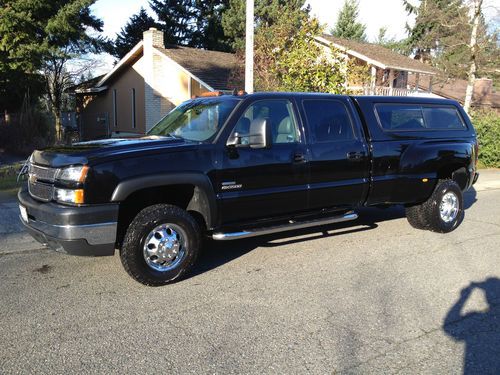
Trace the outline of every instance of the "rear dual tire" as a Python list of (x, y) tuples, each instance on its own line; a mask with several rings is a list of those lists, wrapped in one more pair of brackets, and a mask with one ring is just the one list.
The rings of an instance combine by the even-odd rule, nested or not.
[(430, 198), (422, 204), (412, 206), (406, 208), (406, 214), (408, 222), (416, 229), (425, 229), (440, 233), (447, 233), (452, 231), (460, 225), (464, 218), (463, 199), (462, 190), (456, 182), (447, 178), (446, 180), (439, 180)]

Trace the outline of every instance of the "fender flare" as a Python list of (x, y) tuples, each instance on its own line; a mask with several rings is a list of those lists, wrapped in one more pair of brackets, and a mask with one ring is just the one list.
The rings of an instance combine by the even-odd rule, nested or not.
[(119, 183), (114, 190), (111, 198), (111, 202), (121, 202), (127, 199), (133, 193), (147, 188), (162, 187), (171, 185), (188, 184), (194, 186), (193, 196), (188, 204), (187, 209), (199, 212), (204, 218), (209, 229), (213, 228), (216, 222), (217, 216), (217, 206), (215, 193), (212, 185), (209, 179), (206, 175), (198, 173), (177, 173), (173, 174), (160, 174), (149, 176), (145, 176), (129, 179)]

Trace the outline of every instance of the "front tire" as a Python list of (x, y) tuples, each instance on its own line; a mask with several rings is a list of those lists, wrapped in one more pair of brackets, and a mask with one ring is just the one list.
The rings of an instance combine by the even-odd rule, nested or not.
[(200, 228), (195, 219), (186, 211), (176, 206), (164, 204), (157, 204), (146, 208), (139, 212), (130, 224), (125, 235), (120, 254), (121, 261), (128, 274), (137, 281), (147, 286), (161, 286), (179, 280), (191, 269), (197, 258), (200, 251), (201, 241)]
[(406, 208), (407, 219), (412, 226), (418, 229), (428, 229), (435, 232), (442, 233), (447, 233), (452, 231), (460, 225), (464, 218), (463, 199), (462, 191), (457, 183), (452, 180), (439, 180), (433, 193), (427, 201), (419, 205)]

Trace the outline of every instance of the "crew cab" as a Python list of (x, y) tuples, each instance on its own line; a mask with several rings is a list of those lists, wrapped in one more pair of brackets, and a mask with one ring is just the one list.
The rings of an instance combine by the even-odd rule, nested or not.
[(475, 131), (467, 115), (456, 101), (430, 98), (347, 96), (325, 94), (271, 93), (217, 95), (194, 98), (176, 107), (143, 137), (99, 140), (34, 151), (26, 165), (27, 182), (18, 195), (22, 222), (35, 239), (61, 252), (80, 255), (113, 255), (118, 248), (124, 269), (136, 280), (147, 285), (163, 285), (182, 278), (195, 263), (205, 237), (220, 241), (230, 240), (357, 219), (357, 208), (364, 206), (405, 205), (409, 223), (416, 228), (445, 233), (455, 229), (464, 218), (463, 193), (478, 179), (476, 168), (478, 149)]

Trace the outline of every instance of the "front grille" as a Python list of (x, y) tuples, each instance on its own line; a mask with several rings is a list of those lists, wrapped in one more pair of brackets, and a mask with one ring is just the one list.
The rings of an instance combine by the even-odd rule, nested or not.
[(30, 195), (35, 198), (44, 201), (49, 201), (53, 199), (54, 189), (53, 183), (55, 180), (58, 169), (37, 166), (30, 163), (28, 171), (29, 171), (28, 188)]
[(48, 201), (52, 200), (54, 191), (54, 186), (51, 184), (39, 182), (35, 182), (29, 181), (28, 185), (28, 189), (31, 196), (37, 199), (45, 201)]
[(33, 174), (35, 176), (37, 180), (49, 182), (54, 182), (55, 180), (56, 174), (58, 170), (57, 169), (38, 166), (33, 164), (30, 164), (29, 168), (29, 172), (30, 178)]

